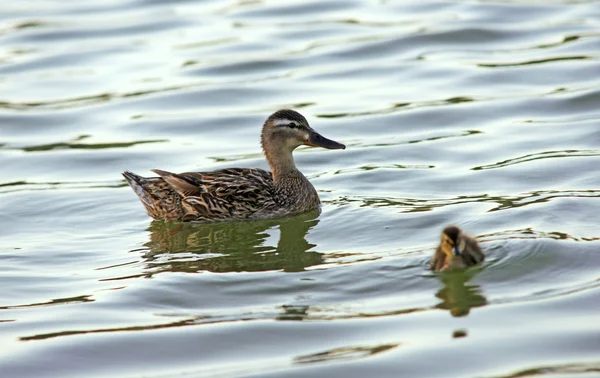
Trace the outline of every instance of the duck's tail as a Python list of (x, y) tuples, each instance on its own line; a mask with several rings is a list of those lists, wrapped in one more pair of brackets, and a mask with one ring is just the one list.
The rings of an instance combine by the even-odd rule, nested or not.
[(184, 211), (181, 205), (181, 197), (162, 177), (152, 177), (148, 178), (140, 176), (128, 171), (122, 173), (127, 182), (139, 198), (146, 209), (148, 215), (155, 219), (170, 221), (177, 221), (184, 215)]
[(154, 202), (151, 194), (145, 189), (145, 185), (147, 185), (150, 180), (128, 171), (122, 172), (122, 174), (127, 182), (145, 206), (152, 208), (154, 207)]

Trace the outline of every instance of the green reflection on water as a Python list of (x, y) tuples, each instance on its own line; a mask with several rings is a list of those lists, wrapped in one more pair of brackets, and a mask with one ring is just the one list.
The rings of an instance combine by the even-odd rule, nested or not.
[(39, 182), (17, 181), (4, 183), (0, 183), (0, 194), (4, 194), (25, 191), (34, 191), (57, 190), (80, 189), (118, 188), (128, 187), (128, 184), (123, 180), (119, 180), (118, 182), (110, 181), (84, 181), (62, 182)]
[(440, 273), (439, 277), (444, 286), (434, 295), (442, 301), (434, 307), (441, 309), (448, 310), (452, 316), (457, 317), (465, 316), (469, 314), (471, 308), (485, 306), (488, 302), (479, 286), (475, 284), (467, 284), (470, 279), (472, 279), (478, 270), (478, 268), (457, 271)]
[(492, 169), (510, 166), (522, 163), (544, 159), (555, 158), (578, 157), (593, 157), (600, 156), (600, 150), (558, 150), (554, 151), (548, 151), (530, 154), (511, 159), (509, 159), (492, 164), (473, 167), (472, 170), (481, 170)]
[(411, 110), (426, 107), (434, 107), (451, 105), (482, 100), (467, 96), (458, 96), (439, 100), (418, 101), (412, 102), (404, 102), (394, 103), (384, 108), (370, 110), (357, 112), (333, 113), (317, 114), (317, 118), (341, 118), (356, 117), (394, 113), (401, 110)]
[(487, 68), (496, 68), (511, 67), (531, 65), (539, 64), (550, 63), (561, 61), (583, 60), (587, 60), (592, 59), (588, 56), (569, 56), (565, 57), (560, 57), (534, 60), (521, 62), (511, 63), (499, 63), (495, 64), (487, 63), (483, 63), (477, 64), (477, 66)]
[(81, 295), (81, 296), (62, 298), (53, 299), (49, 301), (45, 302), (36, 303), (21, 305), (8, 306), (4, 306), (0, 307), (0, 310), (13, 309), (32, 307), (48, 306), (78, 303), (93, 302), (94, 300), (91, 295)]
[(564, 37), (561, 41), (550, 43), (537, 45), (536, 47), (539, 48), (551, 48), (560, 46), (565, 44), (571, 42), (579, 40), (582, 36), (574, 35)]
[(382, 169), (431, 169), (436, 167), (432, 165), (414, 165), (392, 164), (388, 164), (384, 165), (362, 165), (362, 166), (343, 169), (339, 169), (331, 173), (334, 175), (345, 173), (364, 171), (370, 171)]
[[(318, 224), (319, 211), (314, 211), (298, 216), (274, 220), (243, 222), (225, 222), (210, 224), (188, 224), (153, 221), (149, 228), (151, 240), (144, 245), (149, 249), (142, 255), (151, 273), (170, 271), (171, 272), (196, 272), (201, 271), (222, 272), (261, 271), (282, 270), (288, 272), (303, 271), (306, 267), (323, 264), (323, 253), (308, 250), (316, 246), (305, 240), (309, 230)], [(279, 230), (279, 239), (276, 246), (267, 246), (267, 240), (275, 230)]]
[(496, 205), (488, 210), (490, 212), (515, 208), (546, 202), (560, 198), (591, 198), (600, 196), (600, 190), (546, 190), (524, 193), (517, 195), (494, 196), (483, 194), (463, 196), (457, 196), (453, 198), (439, 199), (435, 199), (431, 200), (427, 199), (407, 198), (343, 196), (329, 202), (340, 206), (355, 203), (362, 207), (397, 207), (404, 213), (425, 212), (448, 206), (472, 203), (488, 203)]
[(298, 364), (305, 364), (325, 362), (347, 360), (354, 360), (358, 358), (363, 358), (367, 357), (396, 348), (400, 344), (380, 344), (382, 345), (370, 346), (365, 346), (347, 347), (337, 348), (317, 353), (295, 357), (294, 362)]
[(50, 24), (44, 21), (34, 20), (36, 21), (26, 21), (18, 23), (13, 26), (14, 29), (22, 29), (35, 28), (40, 27), (49, 26)]
[(136, 91), (121, 93), (103, 93), (91, 95), (87, 95), (63, 99), (57, 99), (46, 101), (22, 102), (0, 101), (0, 108), (22, 111), (34, 110), (39, 108), (50, 109), (66, 109), (92, 105), (108, 102), (112, 100), (126, 98), (137, 97), (180, 90), (193, 86), (193, 84), (186, 86), (171, 86), (140, 91)]
[(159, 139), (155, 140), (145, 140), (129, 142), (98, 143), (86, 143), (64, 142), (40, 145), (35, 146), (23, 147), (22, 150), (26, 152), (34, 152), (47, 151), (59, 149), (96, 149), (119, 148), (126, 148), (141, 144), (167, 142), (167, 139)]
[(575, 374), (585, 377), (592, 376), (587, 373), (600, 373), (600, 362), (591, 363), (571, 364), (557, 365), (543, 366), (519, 371), (515, 373), (507, 375), (495, 376), (499, 378), (513, 378), (536, 377), (548, 375), (549, 376), (567, 376), (565, 375), (574, 376)]

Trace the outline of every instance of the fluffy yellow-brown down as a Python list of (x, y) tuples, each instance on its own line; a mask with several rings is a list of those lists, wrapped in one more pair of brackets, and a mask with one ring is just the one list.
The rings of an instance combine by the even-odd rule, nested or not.
[(437, 248), (435, 253), (431, 260), (430, 265), (431, 269), (435, 271), (443, 271), (462, 268), (472, 266), (482, 262), (485, 257), (477, 241), (466, 234), (459, 228), (455, 226), (448, 226), (443, 230), (440, 243)]

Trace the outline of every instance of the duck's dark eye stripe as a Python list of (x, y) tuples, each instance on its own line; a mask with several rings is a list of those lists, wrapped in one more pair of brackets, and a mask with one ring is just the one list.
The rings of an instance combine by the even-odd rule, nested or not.
[(296, 129), (306, 129), (306, 127), (304, 124), (289, 120), (282, 119), (274, 122), (274, 125), (278, 127)]

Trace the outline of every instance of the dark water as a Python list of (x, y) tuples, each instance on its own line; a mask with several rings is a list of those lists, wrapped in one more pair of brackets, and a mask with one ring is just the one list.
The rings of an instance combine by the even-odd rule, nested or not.
[[(4, 2), (0, 15), (0, 336), (0, 377), (529, 377), (600, 377), (600, 199), (600, 1), (320, 1), (316, 2), (234, 1), (30, 1)], [(321, 213), (271, 221), (195, 226), (152, 222), (119, 174), (124, 168), (145, 175), (154, 167), (173, 171), (208, 170), (232, 166), (267, 168), (257, 143), (261, 124), (271, 112), (284, 106), (298, 109), (318, 131), (349, 146), (345, 152), (303, 148), (296, 152), (296, 163), (314, 183), (324, 203)], [(437, 276), (425, 269), (442, 227), (453, 222), (479, 238), (489, 257), (482, 267)]]

